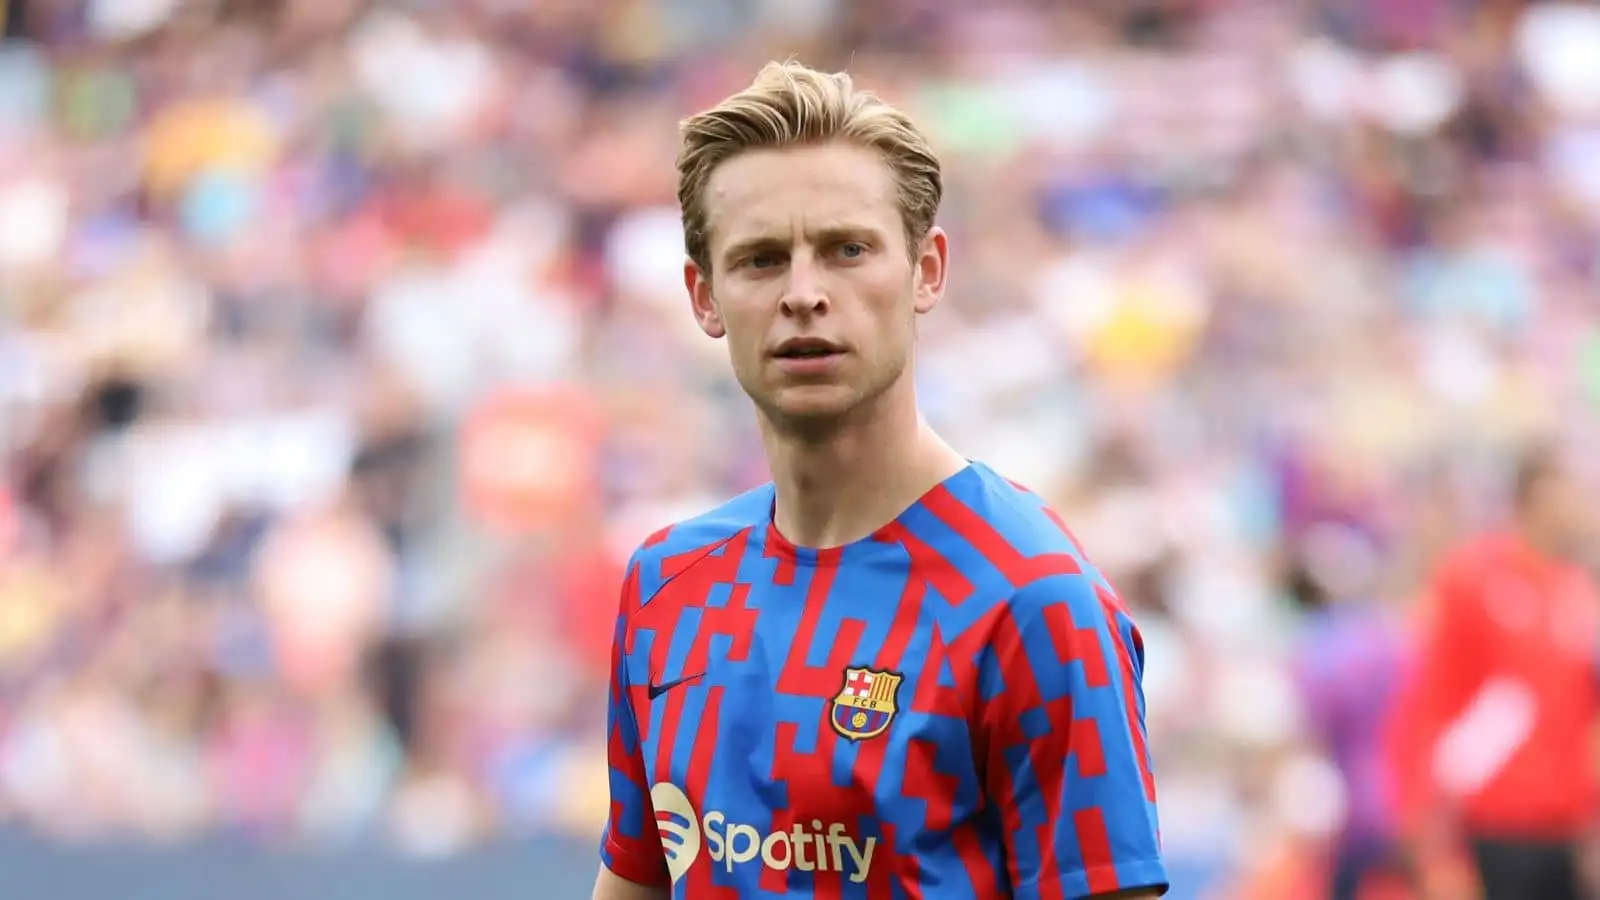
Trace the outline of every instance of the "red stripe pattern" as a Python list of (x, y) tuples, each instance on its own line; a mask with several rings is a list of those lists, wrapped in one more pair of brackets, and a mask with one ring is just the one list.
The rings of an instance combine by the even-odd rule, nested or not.
[(1155, 783), (1143, 721), (1141, 638), (1114, 591), (1088, 563), (1063, 522), (1034, 496), (977, 465), (941, 485), (867, 541), (825, 551), (793, 547), (770, 524), (771, 486), (652, 537), (636, 554), (623, 590), (610, 709), (611, 814), (600, 852), (606, 864), (629, 881), (669, 886), (679, 900), (756, 896), (963, 900), (1077, 898), (1166, 883), (1158, 845)]

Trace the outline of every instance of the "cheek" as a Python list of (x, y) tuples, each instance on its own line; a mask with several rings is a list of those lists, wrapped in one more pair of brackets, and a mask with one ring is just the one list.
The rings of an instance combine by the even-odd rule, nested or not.
[(752, 331), (761, 328), (760, 314), (755, 304), (746, 299), (742, 300), (737, 299), (724, 303), (721, 309), (723, 319), (731, 334), (737, 332), (740, 336), (746, 336)]
[(718, 304), (719, 314), (726, 332), (732, 353), (737, 357), (749, 357), (757, 354), (766, 339), (766, 332), (770, 325), (770, 317), (763, 312), (758, 300), (752, 297), (733, 296), (725, 298)]
[(897, 280), (880, 286), (873, 295), (875, 299), (871, 307), (879, 332), (898, 340), (913, 333), (916, 316), (912, 294), (904, 283)]

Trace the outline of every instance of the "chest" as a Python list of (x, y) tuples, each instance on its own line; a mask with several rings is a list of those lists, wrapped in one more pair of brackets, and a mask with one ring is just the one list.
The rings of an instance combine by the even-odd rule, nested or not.
[(872, 820), (891, 828), (904, 809), (908, 828), (928, 804), (934, 820), (956, 820), (979, 803), (968, 716), (974, 686), (967, 663), (948, 644), (953, 624), (935, 599), (897, 579), (821, 571), (764, 584), (689, 582), (670, 586), (631, 622), (624, 663), (647, 771), (652, 782), (674, 784), (697, 810), (716, 810), (731, 820), (753, 822), (762, 829)]
[(1526, 573), (1509, 571), (1486, 578), (1479, 591), (1491, 640), (1488, 652), (1496, 654), (1507, 667), (1537, 672), (1563, 672), (1593, 666), (1600, 655), (1600, 599), (1588, 581), (1575, 572)]

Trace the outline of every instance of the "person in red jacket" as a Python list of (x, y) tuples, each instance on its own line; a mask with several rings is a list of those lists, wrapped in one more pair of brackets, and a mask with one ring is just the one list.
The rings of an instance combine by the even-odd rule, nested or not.
[(1544, 448), (1525, 457), (1517, 472), (1511, 528), (1476, 539), (1446, 555), (1436, 572), (1415, 669), (1402, 692), (1392, 733), (1398, 805), (1404, 828), (1415, 840), (1443, 834), (1441, 825), (1466, 839), (1487, 900), (1577, 900), (1584, 895), (1579, 850), (1596, 819), (1597, 787), (1592, 736), (1600, 706), (1596, 664), (1600, 656), (1600, 600), (1591, 575), (1577, 562), (1585, 549), (1587, 508), (1568, 462), (1559, 451)]

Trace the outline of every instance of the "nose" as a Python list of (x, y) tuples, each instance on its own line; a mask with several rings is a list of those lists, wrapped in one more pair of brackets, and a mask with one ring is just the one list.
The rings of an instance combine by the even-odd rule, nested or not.
[(795, 253), (790, 262), (783, 294), (780, 302), (783, 315), (800, 317), (823, 314), (826, 310), (828, 303), (817, 264), (810, 253)]

